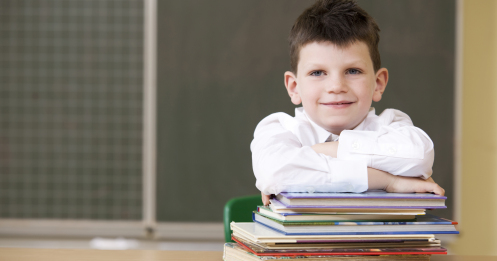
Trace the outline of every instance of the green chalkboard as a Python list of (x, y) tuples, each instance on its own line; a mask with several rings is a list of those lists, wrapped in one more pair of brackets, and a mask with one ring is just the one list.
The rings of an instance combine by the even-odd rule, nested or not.
[[(222, 206), (232, 197), (258, 193), (252, 171), (250, 145), (255, 127), (260, 120), (271, 113), (282, 111), (293, 115), (295, 106), (290, 102), (283, 84), (283, 74), (289, 67), (287, 36), (293, 22), (303, 10), (314, 2), (301, 0), (247, 1), (217, 0), (213, 1), (185, 0), (181, 1), (158, 1), (158, 111), (157, 220), (165, 221), (222, 222)], [(436, 150), (434, 177), (447, 191), (449, 209), (437, 213), (450, 218), (452, 209), (453, 131), (455, 1), (412, 0), (406, 1), (383, 0), (378, 1), (359, 1), (360, 5), (376, 19), (381, 29), (380, 49), (383, 65), (390, 70), (390, 80), (383, 101), (374, 105), (379, 112), (386, 108), (396, 108), (408, 113), (416, 125), (425, 130), (435, 142)]]

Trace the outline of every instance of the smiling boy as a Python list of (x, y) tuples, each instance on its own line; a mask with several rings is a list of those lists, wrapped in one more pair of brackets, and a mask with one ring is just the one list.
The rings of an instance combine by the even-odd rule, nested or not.
[(388, 82), (388, 69), (382, 68), (378, 48), (379, 28), (373, 19), (353, 1), (341, 0), (318, 1), (299, 17), (292, 28), (290, 36), (291, 71), (284, 73), (285, 86), (293, 104), (303, 106), (296, 109), (294, 118), (284, 113), (274, 113), (262, 120), (256, 128), (251, 146), (254, 172), (257, 179), (256, 186), (261, 191), (263, 204), (269, 204), (269, 194), (277, 194), (283, 191), (294, 192), (360, 192), (370, 189), (384, 189), (390, 192), (432, 192), (443, 195), (445, 191), (431, 179), (434, 154), (433, 143), (426, 133), (413, 125), (409, 117), (401, 111), (389, 109), (377, 116), (371, 107), (372, 101), (380, 101)]

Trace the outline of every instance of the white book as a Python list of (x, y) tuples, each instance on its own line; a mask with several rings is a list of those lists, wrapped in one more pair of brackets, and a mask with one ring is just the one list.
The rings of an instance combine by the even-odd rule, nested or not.
[(330, 207), (331, 208), (303, 208), (287, 207), (277, 200), (270, 199), (270, 204), (269, 206), (272, 211), (276, 213), (308, 213), (331, 214), (360, 214), (367, 215), (372, 214), (395, 215), (424, 215), (427, 211), (424, 209), (384, 209), (378, 208), (366, 209), (362, 208), (358, 209), (352, 208), (343, 209)]
[(391, 235), (285, 235), (260, 224), (253, 222), (231, 222), (230, 226), (235, 236), (242, 237), (253, 242), (264, 243), (299, 243), (312, 242), (316, 243), (321, 242), (329, 242), (330, 240), (361, 239), (426, 239), (435, 240), (435, 236), (432, 234), (413, 234)]
[(280, 213), (274, 212), (268, 207), (262, 206), (258, 206), (258, 212), (263, 215), (275, 219), (286, 222), (303, 222), (326, 221), (374, 221), (378, 220), (385, 221), (394, 221), (411, 220), (415, 219), (416, 215), (412, 215), (402, 214), (401, 215), (395, 214), (371, 213), (367, 214), (355, 213), (336, 213), (332, 214), (320, 213)]

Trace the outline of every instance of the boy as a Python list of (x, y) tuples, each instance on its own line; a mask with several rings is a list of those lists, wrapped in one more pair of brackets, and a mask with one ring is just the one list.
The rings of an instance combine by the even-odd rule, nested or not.
[(261, 191), (263, 203), (269, 205), (269, 194), (277, 194), (283, 191), (300, 192), (362, 192), (368, 189), (384, 189), (390, 192), (432, 192), (443, 195), (445, 191), (431, 179), (434, 154), (433, 143), (426, 133), (413, 125), (409, 117), (401, 111), (389, 109), (377, 116), (371, 107), (372, 101), (379, 102), (388, 82), (388, 72), (386, 68), (382, 68), (378, 49), (379, 29), (372, 17), (350, 0), (320, 0), (302, 13), (293, 26), (290, 35), (291, 71), (284, 73), (285, 86), (293, 104), (303, 106), (296, 109), (295, 118), (283, 113), (271, 114), (261, 121), (256, 128), (251, 146), (254, 172), (257, 179), (256, 186)]

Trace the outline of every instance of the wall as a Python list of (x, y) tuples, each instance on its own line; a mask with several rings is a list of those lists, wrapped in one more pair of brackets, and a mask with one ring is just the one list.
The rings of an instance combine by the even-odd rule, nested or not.
[[(292, 0), (266, 1), (262, 0), (242, 1), (220, 0), (213, 1), (186, 0), (182, 1), (159, 1), (158, 5), (157, 124), (157, 221), (162, 222), (188, 221), (193, 222), (220, 222), (222, 218), (222, 206), (232, 197), (259, 193), (255, 187), (249, 147), (256, 124), (270, 113), (281, 111), (294, 115), (294, 109), (284, 88), (283, 74), (289, 67), (287, 36), (293, 22), (313, 1)], [(436, 148), (434, 179), (447, 190), (447, 209), (435, 213), (448, 218), (452, 218), (453, 182), (453, 119), (455, 2), (451, 0), (412, 0), (406, 1), (388, 0), (364, 1), (358, 3), (376, 19), (381, 29), (380, 51), (383, 65), (390, 70), (390, 80), (382, 101), (373, 105), (378, 113), (387, 108), (395, 108), (408, 113), (415, 125), (426, 131), (434, 141)]]
[(460, 235), (451, 247), (456, 254), (473, 255), (497, 255), (497, 196), (497, 139), (496, 135), (497, 127), (497, 108), (495, 104), (497, 96), (497, 1), (489, 0), (472, 0), (463, 2), (463, 45), (462, 118), (462, 147), (461, 162), (462, 166), (460, 195), (461, 199), (461, 214), (459, 220)]
[(0, 0), (0, 218), (140, 220), (142, 215), (142, 135), (143, 77), (143, 1), (57, 0)]

